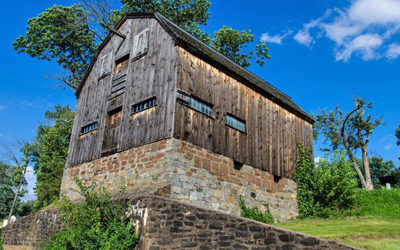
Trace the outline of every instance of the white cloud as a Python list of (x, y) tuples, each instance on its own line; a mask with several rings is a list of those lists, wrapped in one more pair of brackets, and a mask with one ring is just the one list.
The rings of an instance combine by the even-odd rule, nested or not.
[(400, 0), (353, 0), (348, 8), (341, 9), (335, 8), (332, 12), (329, 8), (321, 18), (312, 21), (304, 26), (294, 37), (296, 41), (309, 47), (315, 43), (315, 38), (311, 34), (311, 30), (316, 29), (321, 34), (336, 43), (334, 52), (336, 60), (341, 61), (348, 61), (352, 56), (356, 55), (365, 60), (369, 60), (378, 59), (384, 56), (392, 60), (397, 58), (400, 54), (400, 44), (395, 43), (388, 46), (392, 37), (400, 31)]
[(317, 164), (324, 158), (320, 157), (316, 157), (314, 160), (315, 163)]
[(283, 39), (292, 34), (292, 31), (288, 31), (280, 35), (271, 35), (267, 32), (263, 34), (262, 35), (260, 39), (262, 41), (268, 43), (275, 43), (281, 45), (283, 40)]
[(390, 144), (389, 144), (385, 146), (384, 147), (387, 152), (393, 145), (391, 142)]
[(0, 105), (0, 111), (6, 109), (6, 106)]
[(22, 101), (18, 104), (21, 106), (33, 106), (33, 103), (26, 100)]
[(390, 44), (388, 49), (386, 53), (386, 57), (391, 60), (393, 60), (397, 58), (400, 54), (400, 44), (398, 43), (392, 43), (394, 44)]
[(375, 51), (375, 49), (379, 48), (383, 43), (383, 39), (377, 34), (367, 34), (363, 35), (358, 36), (348, 43), (344, 45), (344, 49), (339, 49), (336, 53), (336, 60), (341, 61), (348, 61), (351, 57), (353, 53), (358, 52), (361, 58), (366, 61), (375, 59), (379, 57)]

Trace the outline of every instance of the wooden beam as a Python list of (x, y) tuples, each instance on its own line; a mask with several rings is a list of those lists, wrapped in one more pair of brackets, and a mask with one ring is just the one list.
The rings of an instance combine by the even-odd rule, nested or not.
[(110, 28), (110, 30), (111, 32), (125, 40), (126, 39), (126, 35), (123, 34), (117, 30), (112, 28)]

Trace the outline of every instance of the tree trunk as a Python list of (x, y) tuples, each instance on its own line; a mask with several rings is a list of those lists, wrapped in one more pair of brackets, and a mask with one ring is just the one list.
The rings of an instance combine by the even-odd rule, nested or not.
[(362, 187), (366, 189), (368, 188), (368, 185), (364, 177), (362, 172), (361, 171), (355, 158), (354, 157), (353, 158), (351, 153), (351, 158), (350, 156), (352, 162), (360, 180)]
[(368, 190), (372, 190), (374, 189), (371, 176), (369, 163), (369, 159), (367, 153), (367, 151), (363, 146), (362, 151), (362, 155), (364, 167), (365, 173), (366, 189)]

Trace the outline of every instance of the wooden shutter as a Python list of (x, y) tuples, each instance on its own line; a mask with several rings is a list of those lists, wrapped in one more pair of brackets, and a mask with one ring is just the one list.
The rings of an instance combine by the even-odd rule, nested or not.
[(111, 72), (112, 65), (113, 61), (112, 59), (113, 51), (111, 51), (101, 57), (100, 60), (100, 64), (99, 77), (100, 77), (106, 74)]
[(134, 37), (134, 46), (132, 52), (133, 50), (133, 57), (134, 59), (140, 57), (145, 54), (146, 54), (148, 50), (149, 40), (149, 34), (150, 32), (149, 27), (138, 34)]

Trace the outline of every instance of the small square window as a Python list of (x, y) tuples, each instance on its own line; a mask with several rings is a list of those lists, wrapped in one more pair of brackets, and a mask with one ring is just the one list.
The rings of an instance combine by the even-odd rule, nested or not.
[(93, 123), (92, 123), (83, 127), (82, 126), (81, 133), (81, 134), (85, 134), (89, 133), (98, 129), (98, 124), (99, 123), (95, 122)]

